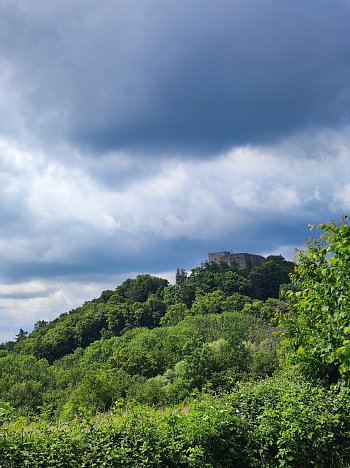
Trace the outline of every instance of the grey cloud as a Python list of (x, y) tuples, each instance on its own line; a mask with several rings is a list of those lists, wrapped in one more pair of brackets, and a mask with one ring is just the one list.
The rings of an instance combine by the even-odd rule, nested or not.
[(0, 300), (3, 299), (26, 299), (39, 298), (43, 298), (47, 297), (51, 294), (53, 293), (53, 289), (41, 292), (33, 291), (35, 292), (23, 292), (5, 293), (1, 293), (0, 296)]
[[(338, 219), (350, 205), (350, 186), (345, 168), (349, 165), (349, 142), (347, 132), (343, 140), (337, 133), (322, 150), (325, 155), (332, 153), (332, 158), (323, 157), (318, 160), (292, 157), (295, 151), (300, 148), (300, 142), (291, 140), (271, 148), (240, 148), (216, 160), (168, 162), (153, 166), (141, 178), (117, 189), (111, 184), (101, 185), (85, 175), (84, 170), (75, 172), (69, 167), (55, 165), (40, 177), (41, 163), (36, 167), (30, 158), (22, 163), (22, 174), (17, 166), (14, 174), (26, 189), (19, 199), (6, 199), (6, 184), (0, 192), (0, 206), (8, 202), (14, 221), (9, 223), (3, 209), (4, 223), (1, 229), (0, 250), (2, 261), (0, 271), (2, 282), (14, 282), (41, 278), (80, 279), (96, 281), (134, 271), (152, 272), (173, 270), (179, 265), (187, 268), (204, 259), (208, 251), (224, 248), (261, 252), (270, 250), (271, 246), (299, 244), (308, 235), (307, 225), (331, 217)], [(314, 143), (321, 147), (321, 139), (313, 138)]]
[(308, 1), (282, 2), (278, 0), (258, 1), (220, 1), (166, 2), (155, 0), (139, 2), (137, 8), (131, 3), (106, 1), (97, 7), (90, 2), (80, 4), (64, 1), (59, 6), (36, 1), (31, 3), (31, 9), (24, 7), (21, 2), (3, 2), (1, 18), (1, 53), (13, 70), (13, 86), (20, 87), (23, 97), (19, 111), (24, 112), (27, 127), (45, 139), (66, 138), (79, 147), (97, 153), (118, 149), (151, 154), (177, 153), (202, 155), (216, 153), (234, 145), (272, 141), (302, 128), (323, 125), (334, 126), (349, 121), (350, 39), (348, 32), (350, 6), (345, 1)]

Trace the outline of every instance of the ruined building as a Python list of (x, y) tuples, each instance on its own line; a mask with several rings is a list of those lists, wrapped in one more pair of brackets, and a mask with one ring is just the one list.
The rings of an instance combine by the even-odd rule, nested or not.
[(222, 251), (220, 252), (214, 252), (208, 254), (208, 258), (209, 262), (218, 263), (225, 263), (232, 266), (235, 262), (239, 269), (249, 268), (256, 266), (266, 261), (265, 257), (258, 255), (247, 253), (235, 253), (227, 251)]

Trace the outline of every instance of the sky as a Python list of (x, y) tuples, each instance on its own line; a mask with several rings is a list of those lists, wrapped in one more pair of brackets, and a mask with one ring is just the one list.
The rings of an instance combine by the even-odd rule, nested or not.
[(30, 331), (37, 320), (50, 320), (140, 273), (152, 273), (172, 280), (177, 267), (189, 270), (207, 258), (207, 253), (224, 249), (265, 255), (281, 254), (290, 260), (309, 235), (308, 224), (337, 219), (350, 212), (350, 2), (343, 0), (190, 0), (99, 0), (63, 0), (52, 2), (41, 0), (0, 0), (0, 341), (12, 340), (20, 328)]

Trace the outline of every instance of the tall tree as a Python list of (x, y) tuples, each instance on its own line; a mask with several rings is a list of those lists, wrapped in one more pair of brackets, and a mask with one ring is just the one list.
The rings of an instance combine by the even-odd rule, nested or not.
[(298, 291), (289, 291), (288, 295), (290, 303), (287, 315), (282, 315), (282, 324), (284, 328), (284, 344), (292, 361), (300, 366), (303, 371), (310, 375), (324, 379), (331, 383), (340, 380), (348, 384), (350, 380), (350, 296), (349, 292), (350, 276), (350, 227), (348, 218), (344, 218), (338, 225), (333, 222), (310, 227), (321, 231), (319, 238), (310, 238), (307, 244), (307, 249), (298, 251), (296, 272), (292, 276), (293, 284), (297, 287)]

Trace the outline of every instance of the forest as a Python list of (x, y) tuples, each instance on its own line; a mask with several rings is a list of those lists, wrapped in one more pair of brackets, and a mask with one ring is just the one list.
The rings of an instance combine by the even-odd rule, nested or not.
[(178, 268), (174, 286), (163, 279), (145, 273), (131, 279), (49, 322), (39, 320), (30, 334), (20, 329), (15, 341), (0, 344), (0, 467), (227, 467), (350, 467), (350, 269), (350, 224), (345, 217), (337, 224), (333, 222), (312, 226), (313, 234), (291, 263), (280, 256), (270, 256), (262, 265), (241, 270), (233, 266), (205, 262), (188, 272)]

